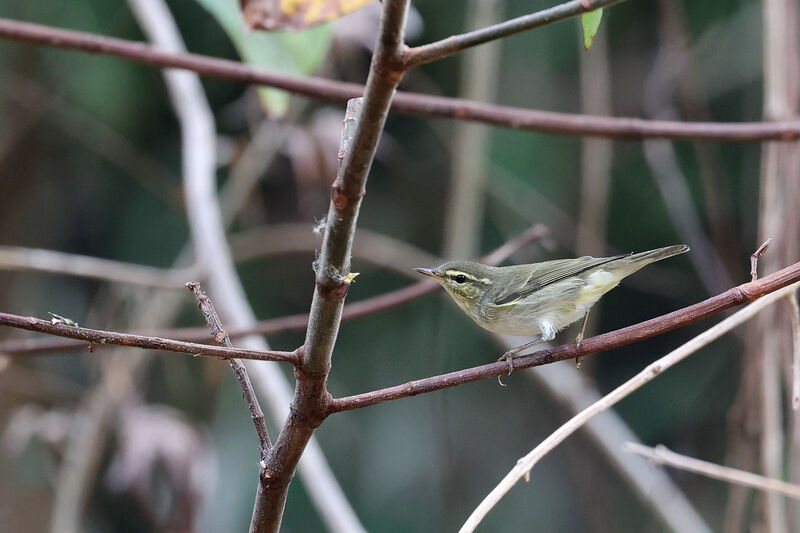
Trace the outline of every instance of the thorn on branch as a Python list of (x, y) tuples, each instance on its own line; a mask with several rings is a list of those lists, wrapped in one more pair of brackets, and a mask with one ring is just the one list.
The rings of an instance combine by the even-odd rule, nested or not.
[(751, 276), (751, 281), (756, 281), (758, 277), (757, 267), (760, 256), (764, 254), (767, 250), (772, 239), (770, 236), (750, 257), (751, 268), (750, 272)]

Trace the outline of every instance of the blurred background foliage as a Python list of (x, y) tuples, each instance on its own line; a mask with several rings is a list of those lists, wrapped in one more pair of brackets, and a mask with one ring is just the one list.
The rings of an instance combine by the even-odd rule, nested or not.
[[(117, 59), (0, 41), (0, 240), (2, 244), (51, 249), (161, 267), (171, 266), (189, 237), (180, 183), (180, 135), (159, 70)], [(453, 531), (512, 464), (572, 414), (519, 372), (502, 389), (492, 380), (334, 416), (317, 431), (328, 460), (365, 527), (372, 532)], [(112, 438), (105, 443), (86, 511), (85, 531), (149, 531), (166, 503), (153, 495), (168, 482), (144, 471), (156, 468), (144, 448), (185, 438), (185, 449), (158, 468), (201, 469), (193, 498), (199, 531), (244, 531), (249, 522), (256, 479), (256, 439), (236, 382), (224, 363), (169, 354), (153, 358), (139, 380), (137, 396), (117, 415)], [(281, 95), (271, 112), (287, 111), (283, 119), (268, 118), (253, 87), (204, 79), (219, 131), (220, 184), (224, 184), (261, 127), (268, 127), (281, 148), (264, 162), (255, 188), (232, 226), (232, 232), (289, 221), (310, 228), (326, 213), (343, 108)], [(0, 375), (0, 521), (6, 531), (41, 531), (47, 528), (66, 435), (99, 373), (100, 352), (50, 355), (4, 362)], [(581, 204), (581, 139), (487, 127), (485, 185), (476, 221), (478, 249), (483, 254), (537, 222), (550, 227), (550, 238), (521, 250), (514, 262), (578, 255), (575, 232)], [(494, 360), (503, 350), (439, 293), (342, 325), (329, 386), (334, 395), (352, 394)], [(661, 531), (665, 529), (585, 436), (579, 433), (549, 456), (489, 515), (484, 531)], [(370, 178), (359, 225), (439, 256), (443, 255), (445, 208), (452, 186), (453, 121), (391, 114)], [(678, 89), (667, 93), (674, 118), (698, 119), (698, 107), (713, 121), (759, 120), (761, 113), (761, 28), (759, 3), (749, 0), (669, 2), (680, 15), (694, 69), (674, 68), (671, 75), (701, 87), (699, 102)], [(739, 384), (741, 341), (733, 334), (717, 342), (620, 404), (617, 411), (643, 441), (716, 462), (725, 462), (728, 412)], [(377, 18), (370, 8), (306, 35), (230, 37), (201, 1), (171, 0), (170, 5), (190, 52), (248, 60), (263, 65), (364, 83)], [(674, 150), (702, 230), (722, 259), (725, 273), (736, 283), (747, 280), (748, 256), (755, 248), (760, 145), (674, 142)], [(594, 49), (584, 53), (577, 19), (502, 40), (495, 102), (545, 110), (581, 112), (579, 63), (593, 60)], [(683, 241), (645, 157), (642, 142), (614, 142), (604, 248), (591, 253), (644, 250)], [(647, 91), (663, 41), (664, 3), (629, 1), (607, 10), (599, 32), (608, 40), (612, 110), (616, 116), (649, 116)], [(149, 294), (150, 289), (113, 290), (101, 282), (30, 272), (3, 272), (0, 276), (0, 310), (43, 317), (51, 310), (88, 326), (130, 331), (133, 320), (119, 294)], [(603, 299), (594, 312), (594, 331), (606, 332), (693, 303), (711, 294), (684, 255), (644, 270)], [(238, 265), (256, 315), (267, 318), (307, 311), (313, 289), (312, 248), (303, 253), (261, 255)], [(137, 40), (143, 36), (124, 1), (32, 2), (1, 2), (0, 16)], [(582, 371), (602, 393), (709, 325), (703, 322), (663, 336), (586, 359)], [(468, 2), (416, 1), (411, 45), (464, 31)], [(390, 270), (357, 255), (352, 270), (362, 273), (347, 297), (351, 302), (407, 285), (414, 257)], [(671, 475), (714, 530), (721, 528), (728, 492), (725, 484), (675, 472)], [(409, 72), (401, 89), (454, 96), (460, 94), (460, 60), (452, 57)], [(316, 531), (324, 528), (298, 481), (291, 488), (284, 524), (285, 531)], [(549, 6), (552, 2), (508, 0), (502, 9), (505, 19)], [(202, 324), (191, 295), (177, 292), (184, 303), (174, 326)], [(283, 333), (268, 339), (275, 349), (293, 349), (303, 341), (302, 333)], [(300, 63), (279, 67), (290, 40)], [(719, 178), (712, 196), (702, 182), (709, 167)], [(712, 212), (723, 215), (721, 231), (711, 234)], [(21, 338), (23, 332), (3, 330), (1, 339)], [(152, 438), (131, 440), (139, 430)]]

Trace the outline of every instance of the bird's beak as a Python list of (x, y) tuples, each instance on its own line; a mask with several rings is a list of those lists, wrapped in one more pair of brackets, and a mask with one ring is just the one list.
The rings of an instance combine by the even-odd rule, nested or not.
[(413, 270), (420, 273), (433, 278), (437, 280), (439, 280), (443, 279), (442, 276), (438, 275), (433, 269), (419, 268), (414, 268)]

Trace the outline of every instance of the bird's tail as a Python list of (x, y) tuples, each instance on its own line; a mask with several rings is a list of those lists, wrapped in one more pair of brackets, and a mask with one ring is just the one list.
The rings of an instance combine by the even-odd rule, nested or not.
[(691, 249), (686, 245), (680, 244), (628, 255), (621, 258), (608, 266), (613, 268), (615, 266), (624, 272), (623, 277), (632, 274), (648, 264), (680, 254), (687, 252)]
[(626, 257), (625, 260), (634, 263), (643, 262), (647, 264), (680, 254), (687, 252), (691, 249), (686, 245), (680, 244), (682, 245), (675, 245), (638, 253)]

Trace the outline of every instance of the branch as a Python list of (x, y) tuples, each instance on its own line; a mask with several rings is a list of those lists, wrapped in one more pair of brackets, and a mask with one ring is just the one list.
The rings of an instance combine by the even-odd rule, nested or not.
[[(228, 361), (241, 387), (260, 441), (260, 453), (262, 462), (272, 445), (265, 422), (265, 419), (246, 369), (241, 361), (235, 358), (229, 358)], [(212, 338), (221, 345), (229, 348), (233, 348), (230, 338), (223, 328), (221, 321), (210, 299), (197, 282), (190, 282), (185, 285), (196, 297), (200, 309), (210, 329)]]
[(4, 313), (0, 313), (0, 326), (6, 326), (79, 340), (89, 344), (89, 352), (93, 351), (97, 346), (106, 345), (116, 345), (190, 354), (194, 356), (202, 356), (288, 362), (293, 364), (297, 363), (298, 351), (288, 352), (284, 351), (254, 350), (220, 347), (190, 342), (179, 341), (160, 337), (120, 333), (86, 328), (35, 318)]
[[(392, 110), (408, 114), (466, 120), (526, 131), (577, 136), (593, 136), (625, 139), (662, 138), (712, 140), (734, 142), (752, 142), (768, 140), (787, 141), (800, 139), (800, 121), (788, 120), (773, 122), (735, 122), (729, 123), (668, 121), (594, 116), (543, 111), (480, 103), (462, 99), (434, 96), (405, 92), (397, 92), (392, 103)], [(269, 72), (234, 61), (194, 54), (165, 52), (142, 43), (0, 18), (0, 37), (33, 44), (114, 56), (154, 66), (184, 69), (209, 77), (244, 83), (278, 88), (296, 94), (328, 102), (343, 102), (363, 94), (364, 86), (313, 77), (297, 77)]]
[[(529, 453), (518, 461), (512, 469), (494, 489), (490, 492), (473, 512), (459, 531), (463, 533), (472, 532), (495, 505), (517, 482), (520, 478), (528, 478), (530, 471), (540, 459), (597, 414), (611, 407), (660, 375), (665, 371), (732, 329), (745, 322), (792, 291), (797, 290), (798, 283), (777, 291), (737, 312), (651, 364), (633, 377), (593, 404), (573, 417), (560, 427)], [(738, 288), (742, 289), (755, 284), (751, 282)], [(793, 266), (800, 270), (800, 263)]]
[[(624, 328), (583, 340), (579, 349), (574, 342), (513, 359), (515, 369), (534, 367), (593, 354), (626, 345), (674, 330), (775, 291), (800, 280), (800, 262), (754, 282), (745, 283), (716, 296), (679, 310)], [(459, 385), (505, 374), (509, 366), (503, 362), (496, 362), (414, 381), (388, 388), (331, 400), (328, 408), (331, 413), (351, 410)]]
[(735, 484), (753, 488), (760, 490), (779, 493), (792, 498), (800, 499), (800, 486), (798, 485), (736, 469), (689, 457), (674, 452), (663, 445), (659, 445), (653, 448), (636, 443), (630, 442), (624, 446), (624, 450), (645, 457), (660, 465), (665, 465), (686, 471)]
[(6, 246), (0, 246), (0, 270), (38, 271), (82, 277), (105, 281), (163, 288), (176, 289), (181, 287), (185, 279), (191, 276), (192, 269), (165, 269), (105, 259), (41, 249)]
[[(432, 280), (424, 280), (410, 286), (350, 304), (345, 305), (342, 314), (342, 320), (350, 320), (395, 307), (435, 290), (440, 286)], [(28, 354), (30, 355), (87, 348), (84, 342), (73, 340), (44, 338), (46, 339), (22, 339), (0, 342), (0, 354), (19, 355)], [(308, 326), (308, 314), (297, 314), (257, 322), (253, 327), (229, 329), (228, 334), (234, 339), (256, 334), (269, 335), (281, 332), (303, 330)], [(540, 224), (536, 224), (527, 230), (480, 259), (483, 263), (491, 265), (498, 264), (526, 245), (550, 236), (548, 228)], [(201, 341), (207, 339), (207, 330), (203, 328), (178, 328), (151, 332), (161, 337), (188, 341)]]
[(472, 47), (494, 40), (500, 39), (518, 33), (553, 23), (590, 11), (616, 4), (622, 0), (574, 0), (534, 13), (516, 18), (463, 34), (451, 36), (445, 39), (428, 44), (407, 49), (403, 55), (403, 65), (406, 69), (450, 56)]

